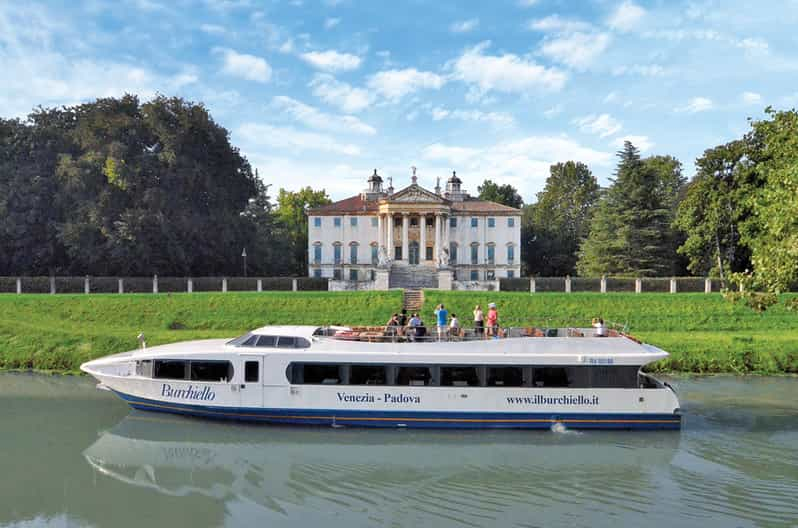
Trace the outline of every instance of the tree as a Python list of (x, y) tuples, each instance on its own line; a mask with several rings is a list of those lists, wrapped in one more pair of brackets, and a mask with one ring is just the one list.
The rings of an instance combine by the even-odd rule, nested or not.
[(287, 262), (288, 271), (292, 274), (307, 275), (308, 218), (306, 213), (308, 209), (332, 203), (325, 190), (316, 191), (308, 186), (296, 192), (292, 192), (281, 188), (278, 195), (278, 207), (276, 211), (276, 215), (283, 244), (283, 255)]
[(765, 110), (771, 119), (753, 122), (754, 140), (760, 150), (756, 171), (764, 184), (751, 195), (752, 215), (743, 227), (743, 242), (750, 248), (755, 284), (772, 292), (785, 291), (798, 280), (798, 114), (795, 110), (785, 111), (776, 111), (769, 107)]
[(741, 272), (751, 267), (749, 250), (742, 244), (740, 227), (751, 215), (751, 201), (747, 198), (760, 184), (754, 168), (750, 136), (705, 151), (702, 157), (696, 160), (696, 175), (687, 187), (686, 196), (679, 206), (675, 226), (686, 236), (678, 251), (689, 259), (688, 268), (692, 273), (701, 275), (708, 274), (716, 275), (725, 281), (729, 272)]
[(569, 161), (552, 165), (543, 191), (537, 193), (537, 203), (524, 207), (524, 215), (522, 239), (525, 249), (525, 261), (528, 273), (546, 276), (560, 276), (574, 273), (579, 245), (588, 234), (590, 219), (599, 196), (599, 184), (587, 166), (580, 162)]
[(510, 184), (499, 185), (489, 180), (485, 180), (481, 186), (478, 186), (479, 199), (494, 202), (511, 207), (519, 209), (523, 206), (523, 201), (517, 190)]
[(580, 275), (595, 276), (604, 274), (658, 276), (674, 273), (676, 267), (676, 257), (674, 249), (674, 236), (671, 225), (679, 194), (684, 183), (679, 162), (671, 157), (655, 157), (642, 160), (638, 150), (627, 140), (623, 150), (618, 152), (619, 162), (612, 184), (603, 195), (593, 218), (588, 238), (581, 245), (577, 267)]

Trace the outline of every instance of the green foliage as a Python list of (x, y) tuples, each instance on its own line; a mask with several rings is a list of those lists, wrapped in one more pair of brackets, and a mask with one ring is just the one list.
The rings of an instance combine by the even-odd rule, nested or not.
[(522, 228), (522, 243), (524, 247), (524, 257), (527, 270), (530, 274), (545, 276), (562, 276), (574, 273), (579, 245), (587, 236), (595, 204), (599, 196), (599, 186), (596, 179), (584, 163), (569, 161), (552, 165), (543, 191), (538, 193), (536, 203), (524, 207), (524, 216)]
[(750, 247), (755, 283), (771, 292), (785, 291), (798, 280), (798, 113), (794, 110), (777, 112), (768, 107), (769, 120), (753, 122), (753, 133), (759, 144), (761, 160), (756, 166), (757, 173), (764, 183), (751, 198), (753, 213), (744, 233), (744, 241)]
[(680, 193), (685, 181), (681, 174), (681, 165), (674, 157), (660, 156), (641, 159), (638, 150), (627, 140), (623, 150), (618, 153), (619, 161), (615, 179), (610, 187), (602, 196), (592, 222), (589, 236), (581, 245), (577, 269), (582, 276), (615, 275), (662, 276), (678, 273), (677, 261), (675, 257), (676, 237), (671, 227)]
[(280, 235), (277, 239), (282, 247), (282, 255), (289, 274), (307, 275), (308, 219), (307, 210), (332, 203), (325, 190), (316, 191), (309, 187), (305, 187), (296, 192), (280, 189), (278, 196), (278, 204), (276, 215)]
[(481, 186), (478, 186), (479, 199), (495, 202), (500, 204), (519, 209), (523, 206), (523, 201), (517, 190), (510, 184), (499, 185), (489, 180), (485, 180)]

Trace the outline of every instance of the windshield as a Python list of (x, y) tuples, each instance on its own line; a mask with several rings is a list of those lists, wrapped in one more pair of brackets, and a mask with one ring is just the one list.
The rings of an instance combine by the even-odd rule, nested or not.
[(226, 343), (228, 345), (234, 346), (238, 346), (242, 343), (244, 342), (253, 335), (250, 331), (247, 333), (231, 340)]

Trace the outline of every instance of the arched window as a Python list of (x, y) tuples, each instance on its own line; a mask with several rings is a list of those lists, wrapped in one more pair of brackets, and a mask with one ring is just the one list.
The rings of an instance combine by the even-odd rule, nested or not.
[(471, 252), (471, 264), (474, 265), (478, 265), (479, 263), (479, 244), (475, 242), (473, 243), (472, 243), (470, 248)]
[(487, 245), (487, 263), (493, 265), (495, 262), (495, 245), (494, 243), (490, 243), (488, 244)]
[(507, 248), (507, 263), (509, 264), (513, 264), (515, 259), (515, 247), (512, 243), (508, 243)]
[(341, 253), (342, 249), (342, 244), (339, 242), (335, 242), (333, 243), (334, 255), (334, 263), (337, 264), (341, 264), (342, 257)]
[(349, 244), (350, 248), (350, 263), (353, 264), (357, 264), (358, 262), (358, 254), (359, 244), (356, 242), (352, 242)]
[(372, 265), (378, 265), (379, 261), (378, 252), (378, 243), (375, 241), (370, 244), (371, 258)]

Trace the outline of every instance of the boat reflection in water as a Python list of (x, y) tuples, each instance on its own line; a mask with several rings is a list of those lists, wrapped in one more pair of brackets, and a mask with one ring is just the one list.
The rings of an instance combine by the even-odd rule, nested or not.
[(421, 512), (459, 523), (509, 520), (543, 507), (568, 509), (579, 503), (618, 513), (646, 511), (658, 503), (655, 484), (658, 472), (666, 471), (679, 444), (679, 432), (631, 434), (627, 432), (562, 433), (518, 431), (469, 432), (290, 428), (219, 424), (133, 412), (82, 453), (95, 470), (123, 482), (173, 496), (200, 494), (224, 503), (229, 516), (237, 517), (232, 510), (246, 503), (246, 508), (286, 515), (301, 510), (304, 519), (312, 512), (367, 515), (371, 521), (411, 521)]

